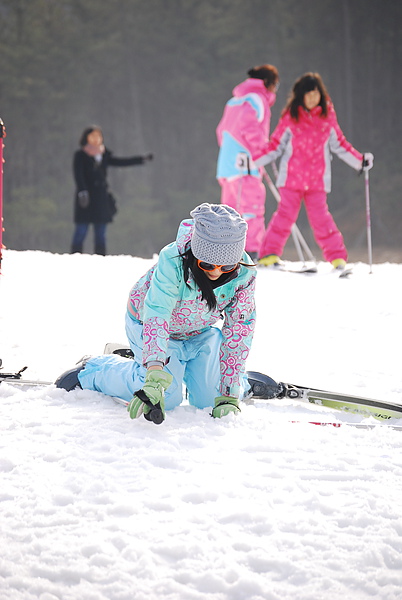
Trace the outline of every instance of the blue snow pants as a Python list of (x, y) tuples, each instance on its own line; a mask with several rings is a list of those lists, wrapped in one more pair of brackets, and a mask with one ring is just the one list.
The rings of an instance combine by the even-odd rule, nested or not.
[[(201, 409), (214, 406), (214, 399), (221, 395), (219, 390), (220, 376), (220, 367), (219, 354), (222, 337), (221, 330), (215, 327), (211, 327), (204, 332), (182, 341), (169, 339), (168, 350), (169, 363), (163, 368), (173, 376), (173, 381), (165, 393), (165, 410), (173, 409), (183, 402), (183, 382), (187, 388), (189, 404)], [(90, 358), (85, 367), (79, 374), (79, 380), (82, 388), (101, 392), (108, 395), (121, 398), (130, 402), (135, 392), (143, 387), (146, 373), (146, 369), (142, 364), (142, 349), (143, 345), (142, 334), (143, 325), (126, 315), (126, 332), (131, 348), (134, 353), (134, 360), (121, 357), (117, 355), (104, 355)], [(245, 376), (241, 386), (245, 391), (250, 387)]]

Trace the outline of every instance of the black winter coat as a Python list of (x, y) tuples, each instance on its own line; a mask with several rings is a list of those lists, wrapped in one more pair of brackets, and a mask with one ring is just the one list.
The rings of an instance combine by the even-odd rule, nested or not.
[[(144, 158), (141, 156), (135, 156), (127, 158), (122, 158), (114, 157), (111, 151), (105, 149), (101, 162), (97, 162), (94, 157), (89, 156), (84, 150), (81, 149), (75, 152), (73, 162), (73, 170), (76, 186), (74, 212), (74, 223), (107, 223), (111, 222), (116, 211), (113, 197), (108, 189), (107, 176), (107, 168), (111, 166), (121, 167), (144, 164)], [(78, 199), (78, 193), (82, 191), (89, 191), (89, 204), (86, 208), (82, 208), (79, 204)]]

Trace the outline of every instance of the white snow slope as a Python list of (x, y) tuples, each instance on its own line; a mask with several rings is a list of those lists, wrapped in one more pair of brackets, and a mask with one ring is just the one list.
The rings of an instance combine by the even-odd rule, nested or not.
[[(0, 599), (5, 600), (374, 600), (401, 600), (402, 592), (402, 432), (380, 425), (372, 429), (322, 427), (291, 420), (364, 421), (362, 417), (289, 401), (261, 401), (242, 407), (241, 415), (214, 421), (208, 413), (183, 405), (168, 414), (162, 425), (130, 420), (124, 407), (102, 394), (81, 390), (68, 393), (52, 386), (26, 390), (4, 383), (0, 384)], [(400, 356), (402, 265), (385, 263), (372, 267), (358, 263), (350, 280), (334, 278), (327, 263), (320, 263), (317, 276), (258, 271), (258, 323), (248, 368), (265, 372), (279, 380), (401, 403), (402, 389)], [(4, 250), (0, 288), (0, 354), (5, 372), (28, 366), (26, 377), (52, 381), (85, 354), (102, 354), (105, 342), (125, 342), (124, 315), (129, 288), (155, 262), (128, 256), (55, 255), (41, 252)]]

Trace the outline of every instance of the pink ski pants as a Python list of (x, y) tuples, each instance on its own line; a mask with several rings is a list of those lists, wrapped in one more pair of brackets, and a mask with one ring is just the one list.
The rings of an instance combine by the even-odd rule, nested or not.
[(271, 254), (281, 256), (286, 243), (291, 232), (291, 228), (296, 221), (301, 207), (301, 203), (304, 198), (307, 215), (317, 243), (321, 249), (325, 260), (329, 262), (335, 259), (341, 258), (347, 261), (347, 251), (344, 244), (343, 237), (336, 225), (334, 220), (329, 211), (327, 203), (327, 195), (325, 191), (310, 190), (312, 191), (294, 190), (286, 188), (280, 188), (281, 201), (268, 226), (260, 248), (259, 257), (263, 257)]
[(218, 180), (221, 187), (221, 203), (228, 205), (237, 210), (247, 223), (248, 227), (245, 250), (248, 252), (258, 252), (264, 236), (265, 230), (265, 222), (264, 218), (265, 212), (266, 189), (261, 179), (254, 176), (248, 175), (231, 180), (221, 178)]

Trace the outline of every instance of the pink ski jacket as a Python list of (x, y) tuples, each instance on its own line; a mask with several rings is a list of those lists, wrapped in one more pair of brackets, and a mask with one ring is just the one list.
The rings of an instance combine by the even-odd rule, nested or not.
[(321, 118), (322, 110), (319, 106), (310, 111), (299, 106), (299, 120), (295, 121), (287, 110), (283, 115), (264, 150), (257, 155), (253, 155), (256, 165), (261, 166), (269, 163), (282, 156), (280, 163), (277, 186), (297, 190), (323, 190), (330, 193), (331, 187), (331, 153), (334, 153), (347, 164), (357, 170), (361, 168), (363, 157), (346, 139), (338, 124), (336, 114), (332, 103), (328, 102), (328, 117)]
[(271, 107), (275, 103), (276, 95), (265, 87), (264, 82), (259, 79), (249, 78), (234, 88), (232, 97), (226, 104), (222, 118), (217, 127), (216, 132), (218, 144), (220, 148), (217, 167), (217, 178), (225, 178), (230, 179), (247, 175), (259, 176), (259, 170), (252, 161), (253, 156), (264, 154), (270, 131)]

